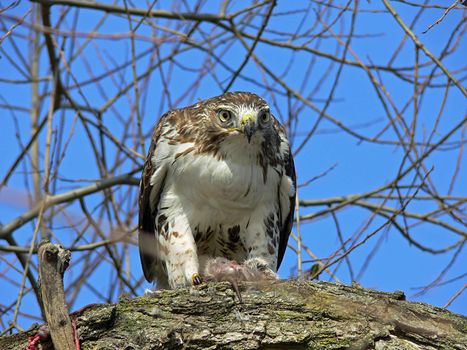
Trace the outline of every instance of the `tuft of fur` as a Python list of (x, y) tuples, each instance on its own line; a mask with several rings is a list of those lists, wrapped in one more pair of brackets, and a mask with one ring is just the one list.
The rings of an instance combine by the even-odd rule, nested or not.
[(207, 282), (229, 282), (239, 298), (240, 303), (243, 303), (239, 287), (239, 282), (254, 282), (273, 281), (277, 279), (277, 274), (268, 267), (268, 263), (263, 259), (259, 258), (254, 258), (246, 260), (243, 264), (240, 264), (236, 261), (221, 257), (217, 257), (207, 261), (202, 272), (202, 278)]

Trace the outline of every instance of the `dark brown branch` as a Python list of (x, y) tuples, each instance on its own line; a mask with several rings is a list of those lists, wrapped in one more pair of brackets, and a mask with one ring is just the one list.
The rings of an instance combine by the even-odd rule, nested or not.
[(213, 22), (215, 23), (229, 18), (227, 16), (205, 13), (179, 12), (166, 11), (162, 10), (154, 10), (148, 11), (148, 9), (131, 8), (127, 8), (123, 6), (112, 5), (100, 3), (84, 1), (66, 0), (60, 0), (56, 1), (48, 0), (31, 0), (32, 2), (36, 2), (46, 6), (61, 5), (103, 11), (107, 13), (126, 14), (146, 17), (149, 18), (161, 18), (183, 20), (202, 21)]

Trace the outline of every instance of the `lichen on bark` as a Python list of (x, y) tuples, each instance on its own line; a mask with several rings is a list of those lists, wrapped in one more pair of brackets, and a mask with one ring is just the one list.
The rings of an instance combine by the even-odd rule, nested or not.
[[(124, 299), (115, 304), (97, 305), (87, 309), (77, 316), (77, 323), (82, 349), (292, 349), (412, 349), (467, 349), (467, 318), (426, 304), (405, 301), (402, 292), (387, 293), (368, 290), (356, 285), (348, 286), (323, 282), (281, 281), (273, 283), (242, 284), (242, 305), (228, 283), (216, 283), (190, 289), (158, 291), (151, 295), (128, 300)], [(24, 349), (27, 342), (27, 335), (35, 333), (33, 328), (27, 332), (0, 339), (0, 349)]]

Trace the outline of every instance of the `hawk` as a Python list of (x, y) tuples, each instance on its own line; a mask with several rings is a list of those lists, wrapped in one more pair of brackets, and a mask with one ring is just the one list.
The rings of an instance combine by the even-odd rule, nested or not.
[(204, 269), (210, 259), (222, 258), (247, 266), (255, 265), (260, 270), (275, 274), (283, 258), (292, 226), (295, 203), (296, 180), (294, 164), (285, 130), (271, 113), (268, 104), (256, 94), (245, 92), (229, 92), (180, 109), (172, 110), (163, 115), (154, 130), (151, 143), (142, 173), (139, 197), (139, 248), (142, 267), (146, 279), (150, 282), (156, 282), (158, 288), (178, 288), (201, 283)]

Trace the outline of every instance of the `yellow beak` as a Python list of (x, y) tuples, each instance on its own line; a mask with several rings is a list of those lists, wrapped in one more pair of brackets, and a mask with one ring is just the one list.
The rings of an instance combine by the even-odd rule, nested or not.
[(244, 114), (242, 118), (240, 123), (243, 131), (246, 136), (247, 136), (248, 142), (250, 142), (251, 138), (256, 131), (257, 127), (256, 126), (256, 119), (250, 114)]
[(241, 120), (241, 125), (244, 126), (247, 124), (247, 121), (251, 121), (252, 123), (256, 123), (256, 119), (252, 116), (254, 115), (249, 114), (245, 114), (245, 116), (244, 114)]

